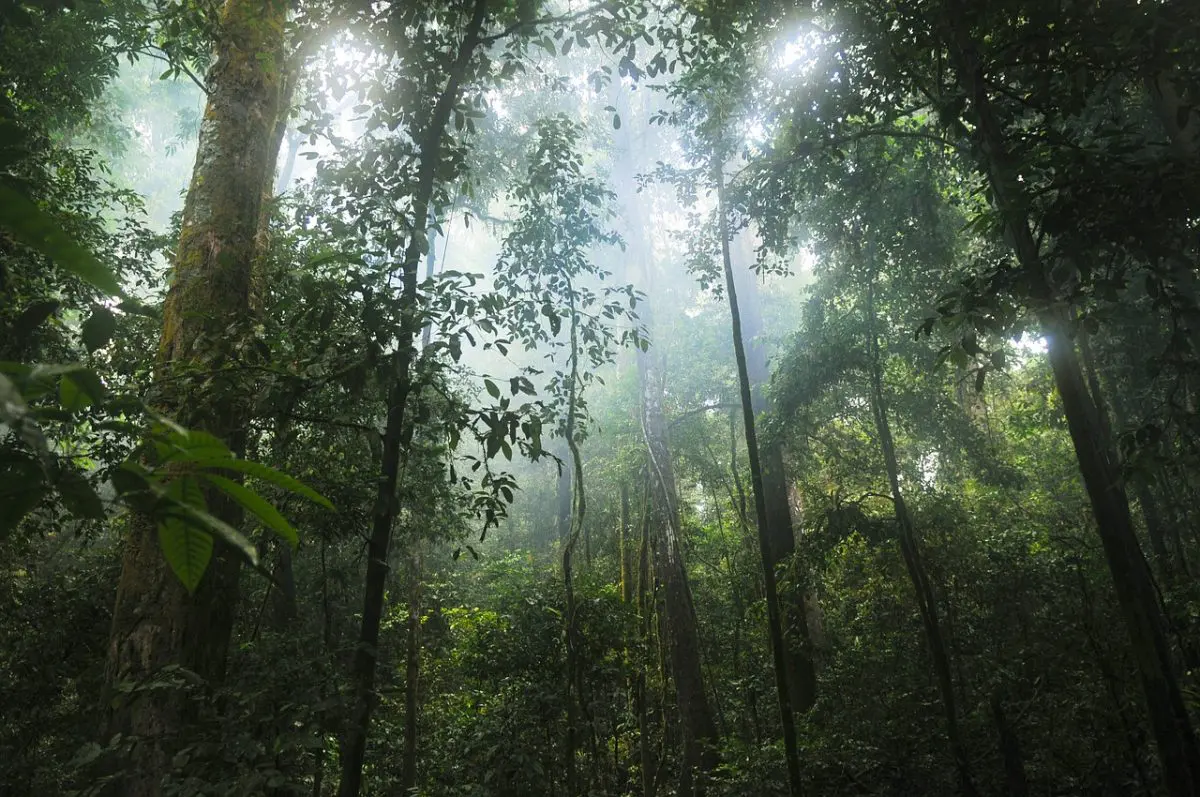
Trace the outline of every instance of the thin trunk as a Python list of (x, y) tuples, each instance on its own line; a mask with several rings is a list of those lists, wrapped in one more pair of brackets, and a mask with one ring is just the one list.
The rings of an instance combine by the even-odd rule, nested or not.
[[(1099, 372), (1091, 345), (1089, 333), (1084, 329), (1080, 329), (1077, 336), (1080, 357), (1090, 394), (1105, 433), (1109, 439), (1113, 438), (1113, 421), (1119, 430), (1126, 428), (1127, 422), (1119, 393), (1113, 393), (1114, 399), (1110, 407), (1105, 401)], [(1133, 474), (1131, 482), (1146, 529), (1149, 542), (1160, 577), (1171, 583), (1173, 574), (1163, 526), (1155, 503), (1146, 483), (1144, 474)]]
[(647, 474), (643, 500), (640, 540), (638, 554), (637, 599), (641, 648), (641, 655), (636, 669), (635, 706), (638, 718), (640, 769), (643, 797), (654, 797), (656, 768), (650, 743), (650, 730), (646, 669), (646, 660), (650, 647), (650, 601), (654, 586), (650, 583), (650, 482)]
[(396, 488), (402, 453), (401, 444), (408, 433), (405, 422), (407, 403), (412, 387), (413, 348), (421, 328), (417, 305), (418, 271), (426, 243), (426, 229), (440, 166), (446, 127), (458, 99), (472, 59), (481, 42), (481, 35), (487, 15), (487, 0), (475, 0), (463, 39), (428, 124), (417, 141), (420, 161), (413, 198), (413, 228), (406, 246), (402, 263), (402, 300), (398, 349), (394, 357), (393, 382), (388, 391), (386, 424), (382, 442), (382, 466), (373, 513), (372, 533), (367, 546), (368, 561), (362, 623), (353, 666), (354, 707), (342, 749), (342, 773), (338, 797), (357, 797), (362, 787), (362, 772), (371, 713), (377, 697), (374, 690), (379, 629), (384, 609), (384, 594), (393, 524), (397, 513)]
[(577, 608), (574, 591), (572, 558), (582, 529), (586, 510), (586, 497), (583, 487), (582, 461), (575, 433), (578, 408), (580, 342), (578, 333), (579, 317), (575, 309), (573, 288), (568, 277), (567, 290), (570, 300), (570, 369), (568, 388), (565, 435), (571, 462), (570, 505), (569, 530), (563, 542), (562, 565), (566, 596), (566, 692), (567, 724), (565, 741), (566, 783), (568, 797), (575, 797), (580, 793), (577, 774), (579, 708), (582, 701), (581, 669), (579, 661), (580, 635), (576, 614)]
[(282, 540), (277, 545), (278, 552), (275, 570), (275, 577), (280, 589), (271, 590), (273, 595), (270, 628), (275, 631), (281, 631), (289, 627), (298, 614), (296, 586), (292, 550), (291, 546)]
[(706, 693), (700, 662), (700, 645), (693, 603), (681, 546), (681, 526), (678, 505), (679, 500), (661, 406), (662, 396), (661, 378), (653, 358), (646, 352), (638, 357), (643, 396), (642, 424), (650, 462), (652, 489), (651, 503), (655, 529), (655, 567), (662, 585), (668, 659), (675, 686), (676, 706), (680, 720), (683, 753), (681, 762), (679, 795), (700, 794), (703, 790), (703, 781), (716, 763), (716, 730)]
[(632, 600), (633, 592), (633, 584), (631, 579), (630, 542), (629, 536), (630, 510), (628, 484), (623, 477), (620, 484), (620, 511), (618, 549), (620, 560), (620, 585), (622, 601), (627, 604)]
[(993, 695), (991, 701), (992, 718), (997, 732), (1004, 766), (1008, 797), (1028, 797), (1028, 787), (1020, 741), (1005, 714), (1000, 692), (998, 689)]
[(571, 527), (572, 509), (572, 494), (573, 466), (569, 448), (563, 451), (563, 463), (559, 469), (557, 481), (557, 512), (555, 518), (555, 540), (564, 545), (569, 536)]
[(895, 516), (899, 531), (901, 553), (914, 589), (942, 703), (950, 748), (959, 778), (959, 792), (970, 797), (978, 794), (958, 722), (958, 713), (949, 657), (938, 614), (936, 597), (926, 569), (917, 534), (900, 487), (898, 466), (883, 387), (881, 356), (876, 329), (877, 320), (874, 305), (874, 278), (873, 274), (867, 290), (867, 318), (872, 396), (871, 405), (892, 496)]
[(1148, 567), (1134, 531), (1128, 501), (1113, 453), (1112, 441), (1104, 432), (1096, 407), (1087, 392), (1065, 314), (1052, 305), (1042, 255), (1023, 209), (1027, 205), (1008, 152), (1004, 133), (992, 107), (983, 68), (961, 8), (962, 0), (951, 0), (948, 4), (952, 51), (960, 84), (970, 98), (977, 124), (976, 134), (995, 202), (1020, 265), (1037, 286), (1043, 306), (1038, 313), (1046, 333), (1050, 363), (1114, 585), (1145, 694), (1168, 792), (1177, 797), (1191, 796), (1200, 791), (1200, 750), (1179, 688), (1159, 606)]
[(737, 425), (737, 410), (730, 412), (729, 418), (730, 438), (730, 467), (731, 477), (735, 488), (737, 499), (735, 506), (744, 532), (748, 533), (750, 525), (748, 513), (748, 504), (745, 490), (738, 465), (738, 450), (736, 429)]
[[(755, 412), (747, 365), (747, 357), (742, 334), (742, 324), (729, 248), (729, 233), (724, 200), (724, 178), (722, 164), (717, 164), (714, 170), (717, 192), (717, 209), (722, 255), (742, 404), (744, 431), (749, 460), (764, 578), (765, 597), (768, 613), (768, 627), (772, 650), (790, 791), (793, 797), (803, 794), (788, 671), (788, 657), (785, 644), (775, 568), (776, 561), (763, 477), (763, 470), (756, 433)], [(788, 511), (786, 505), (786, 491), (783, 491), (784, 511)], [(782, 518), (774, 517), (775, 522), (782, 522)]]
[[(319, 682), (317, 716), (318, 746), (315, 752), (316, 765), (313, 780), (312, 797), (321, 797), (323, 793), (325, 770), (325, 744), (330, 724), (329, 714), (323, 705), (328, 692), (328, 673)], [(328, 573), (326, 559), (327, 541), (322, 537), (320, 544), (320, 556), (322, 615), (322, 652), (331, 672), (335, 670), (332, 652), (332, 631), (333, 621), (328, 586)]]
[[(778, 585), (785, 658), (785, 669), (793, 710), (803, 712), (810, 710), (816, 701), (816, 676), (806, 620), (805, 585), (791, 560), (795, 552), (795, 535), (789, 500), (782, 446), (776, 439), (763, 441), (759, 453), (766, 517), (765, 533), (770, 557), (768, 565), (777, 576), (786, 567), (792, 567), (791, 576)], [(751, 266), (753, 252), (747, 252), (749, 236), (741, 237), (740, 268), (730, 262), (730, 272), (740, 299), (740, 336), (744, 344), (747, 376), (754, 415), (759, 419), (771, 408), (766, 392), (770, 377), (765, 345), (760, 292)]]
[[(272, 601), (270, 627), (276, 631), (283, 631), (298, 617), (298, 611), (295, 576), (291, 546), (282, 540), (276, 540), (277, 556), (274, 573), (278, 589), (268, 582), (267, 589)], [(293, 436), (293, 426), (289, 416), (293, 402), (289, 399), (285, 412), (277, 418), (275, 431), (271, 446), (273, 465), (285, 470), (287, 451)]]
[[(437, 234), (436, 218), (431, 214), (429, 221), (427, 233), (427, 250), (425, 264), (425, 280), (431, 280), (435, 274), (437, 269), (436, 248)], [(421, 335), (422, 341), (421, 345), (423, 350), (429, 346), (432, 334), (432, 322), (427, 322), (423, 327)]]
[[(239, 336), (228, 331), (250, 328), (252, 272), (264, 187), (274, 166), (269, 156), (278, 108), (280, 75), (274, 60), (261, 55), (282, 52), (287, 3), (228, 0), (221, 10), (215, 60), (206, 80), (210, 90), (174, 265), (174, 277), (166, 299), (157, 363), (161, 381), (154, 401), (159, 409), (185, 425), (217, 435), (236, 453), (244, 449), (249, 408), (237, 386), (219, 380), (191, 380), (181, 389), (166, 377), (196, 369), (203, 371), (224, 357), (237, 361)], [(125, 542), (106, 663), (106, 691), (111, 697), (122, 683), (146, 684), (166, 665), (177, 664), (212, 682), (222, 678), (234, 620), (240, 564), (236, 554), (217, 541), (211, 563), (195, 594), (188, 595), (166, 564), (158, 547), (155, 518), (135, 513)], [(172, 689), (152, 689), (114, 701), (106, 697), (106, 739), (117, 733), (140, 739), (118, 787), (122, 795), (141, 797), (161, 794), (163, 779), (187, 723), (184, 697)], [(242, 516), (235, 502), (209, 494), (209, 512), (236, 528)]]
[(408, 610), (406, 637), (406, 660), (404, 746), (401, 776), (401, 791), (406, 794), (416, 786), (416, 777), (418, 741), (420, 654), (422, 572), (420, 553), (416, 551), (410, 559)]

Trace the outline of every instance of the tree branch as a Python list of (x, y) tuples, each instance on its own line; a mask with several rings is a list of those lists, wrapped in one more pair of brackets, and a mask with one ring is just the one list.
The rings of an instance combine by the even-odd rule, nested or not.
[(182, 61), (172, 58), (170, 54), (158, 47), (150, 46), (136, 51), (138, 54), (148, 56), (165, 62), (175, 69), (185, 74), (206, 96), (210, 94), (210, 90), (204, 82), (192, 72), (190, 68)]
[(740, 408), (740, 404), (724, 403), (717, 403), (719, 404), (706, 405), (683, 412), (671, 420), (668, 424), (668, 429), (672, 428), (679, 423), (693, 416), (715, 410), (723, 410), (736, 409)]

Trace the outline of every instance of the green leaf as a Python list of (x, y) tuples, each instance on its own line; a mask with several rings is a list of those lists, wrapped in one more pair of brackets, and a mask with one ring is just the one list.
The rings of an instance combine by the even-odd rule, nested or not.
[(0, 463), (0, 540), (4, 539), (10, 532), (14, 530), (26, 514), (33, 510), (47, 493), (49, 488), (45, 481), (44, 474), (37, 461), (13, 451), (16, 456)]
[(91, 403), (90, 398), (77, 384), (70, 376), (62, 376), (59, 387), (59, 399), (61, 407), (71, 413), (87, 408)]
[(196, 462), (202, 459), (221, 458), (232, 458), (232, 454), (226, 444), (214, 435), (198, 430), (187, 430), (171, 421), (170, 425), (163, 424), (157, 431), (164, 438), (158, 442), (157, 451), (163, 461)]
[(72, 466), (64, 464), (54, 483), (68, 511), (77, 517), (98, 520), (103, 519), (105, 515), (103, 502), (84, 475)]
[[(168, 516), (178, 517), (195, 527), (221, 539), (237, 551), (251, 566), (257, 566), (258, 562), (257, 549), (245, 536), (228, 524), (203, 509), (187, 503), (175, 503), (169, 511)], [(184, 479), (180, 481), (194, 482), (192, 479)]]
[(497, 385), (492, 380), (484, 378), (484, 384), (487, 391), (492, 397), (498, 399), (500, 396), (500, 391)]
[(61, 303), (55, 300), (45, 300), (32, 303), (21, 312), (12, 325), (10, 333), (12, 337), (19, 345), (29, 338), (43, 322), (57, 311)]
[(612, 119), (612, 123), (614, 130), (619, 130), (621, 127), (621, 120), (619, 115), (614, 113)]
[(336, 511), (332, 503), (315, 491), (294, 478), (264, 464), (230, 457), (215, 457), (205, 456), (192, 461), (198, 466), (206, 468), (234, 470), (267, 481), (314, 502), (332, 511)]
[(116, 316), (105, 306), (96, 306), (91, 315), (82, 325), (82, 339), (89, 353), (93, 353), (107, 345), (116, 329)]
[(104, 400), (106, 393), (103, 383), (97, 373), (93, 370), (77, 366), (75, 369), (64, 375), (64, 379), (70, 379), (81, 392), (94, 404)]
[(190, 594), (194, 592), (210, 562), (214, 545), (212, 535), (176, 516), (167, 516), (158, 525), (158, 536), (160, 548), (168, 564)]
[(284, 538), (294, 549), (298, 544), (298, 532), (282, 515), (278, 510), (262, 497), (242, 484), (214, 473), (207, 472), (202, 474), (205, 479), (239, 503), (242, 507), (256, 516), (267, 526)]
[(114, 274), (90, 252), (65, 234), (51, 214), (40, 208), (31, 200), (10, 186), (0, 184), (0, 227), (8, 231), (15, 239), (47, 256), (60, 267), (74, 274), (107, 294), (120, 294), (120, 286)]

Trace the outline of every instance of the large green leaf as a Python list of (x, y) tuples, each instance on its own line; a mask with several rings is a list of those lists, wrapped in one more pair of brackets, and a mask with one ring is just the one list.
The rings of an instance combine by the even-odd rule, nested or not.
[(288, 541), (294, 549), (298, 544), (298, 532), (282, 515), (279, 511), (261, 496), (238, 482), (210, 472), (206, 472), (201, 475), (209, 482), (232, 498), (248, 511), (255, 515), (266, 525)]
[(0, 227), (9, 232), (15, 239), (47, 256), (60, 267), (76, 275), (107, 294), (114, 295), (120, 293), (120, 286), (114, 274), (97, 259), (93, 254), (66, 235), (51, 214), (40, 208), (31, 200), (10, 186), (0, 183)]
[(232, 547), (252, 565), (257, 566), (258, 559), (256, 547), (238, 531), (207, 511), (203, 493), (198, 478), (183, 476), (172, 481), (165, 486), (150, 484), (151, 489), (166, 503), (159, 505), (159, 533), (160, 545), (169, 564), (188, 590), (193, 592), (211, 558), (214, 537), (219, 538)]
[(221, 539), (236, 550), (250, 565), (258, 565), (258, 556), (256, 548), (245, 536), (228, 524), (211, 514), (205, 509), (192, 506), (188, 504), (181, 504), (172, 507), (169, 512), (202, 529)]
[(190, 461), (194, 464), (206, 468), (234, 470), (264, 480), (310, 500), (331, 510), (336, 511), (332, 503), (308, 486), (288, 475), (261, 463), (227, 457), (201, 457)]
[(71, 514), (79, 518), (98, 520), (105, 519), (104, 503), (84, 474), (72, 465), (60, 460), (60, 468), (55, 484), (64, 505)]
[(194, 592), (205, 572), (211, 559), (213, 548), (213, 539), (211, 534), (175, 515), (168, 515), (158, 523), (158, 537), (161, 550), (168, 564), (190, 594)]
[(77, 382), (69, 376), (65, 376), (60, 380), (59, 393), (59, 401), (62, 408), (69, 412), (77, 412), (91, 405), (92, 401), (90, 396), (80, 388)]
[(201, 459), (224, 458), (232, 458), (232, 454), (226, 444), (215, 436), (205, 432), (190, 430), (176, 432), (165, 426), (158, 427), (161, 439), (156, 442), (156, 449), (161, 462), (195, 462)]

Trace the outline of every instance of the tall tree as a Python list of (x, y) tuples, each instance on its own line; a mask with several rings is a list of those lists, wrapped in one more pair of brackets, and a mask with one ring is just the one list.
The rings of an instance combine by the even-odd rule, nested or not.
[[(949, 656), (938, 603), (921, 548), (921, 542), (902, 491), (899, 466), (889, 418), (883, 378), (883, 363), (877, 327), (878, 321), (875, 305), (875, 282), (874, 263), (864, 263), (869, 272), (865, 305), (868, 366), (871, 390), (870, 402), (880, 449), (883, 455), (899, 538), (902, 557), (914, 590), (941, 699), (951, 753), (958, 773), (960, 792), (968, 797), (978, 795), (962, 733)], [(863, 253), (860, 246), (857, 251), (860, 257)]]
[[(646, 451), (649, 486), (646, 515), (653, 568), (662, 592), (667, 653), (681, 724), (682, 749), (678, 794), (693, 794), (703, 791), (708, 773), (716, 766), (717, 731), (701, 665), (701, 649), (695, 612), (682, 546), (683, 532), (676, 481), (663, 406), (665, 378), (663, 354), (653, 347), (636, 352), (641, 426)], [(638, 194), (635, 167), (640, 161), (631, 138), (625, 133), (614, 170), (617, 193), (630, 226), (625, 237), (633, 273), (637, 273), (639, 289), (652, 296), (655, 277), (655, 260), (646, 228), (648, 206)], [(655, 331), (653, 299), (645, 300), (639, 315), (653, 345)], [(643, 787), (648, 791), (652, 782), (643, 770)], [(650, 756), (642, 756), (644, 769)]]
[[(214, 62), (207, 78), (208, 95), (194, 173), (187, 197), (159, 344), (156, 406), (188, 426), (217, 436), (235, 452), (244, 449), (248, 412), (240, 382), (225, 376), (247, 366), (245, 347), (252, 324), (250, 296), (255, 247), (264, 190), (275, 167), (270, 158), (280, 97), (280, 77), (288, 4), (283, 0), (227, 0), (221, 8), (216, 33)], [(179, 665), (215, 683), (222, 677), (233, 625), (241, 554), (217, 541), (212, 564), (194, 594), (189, 594), (169, 569), (159, 549), (160, 532), (152, 515), (134, 514), (125, 543), (108, 650), (107, 683), (114, 696), (121, 684), (147, 684), (165, 665)], [(121, 790), (126, 795), (158, 795), (171, 761), (171, 750), (186, 722), (185, 698), (174, 688), (130, 692), (111, 704), (105, 732), (137, 739)], [(215, 516), (236, 528), (241, 516), (239, 505), (215, 490), (208, 502)]]
[[(779, 585), (781, 619), (790, 697), (793, 710), (803, 712), (810, 710), (815, 702), (817, 681), (807, 620), (806, 586), (799, 570), (791, 561), (796, 549), (795, 522), (800, 520), (792, 517), (783, 447), (775, 437), (760, 438), (760, 454), (770, 556), (769, 565), (777, 574), (790, 563), (791, 569)], [(750, 384), (752, 405), (757, 420), (761, 421), (770, 408), (768, 389), (770, 376), (760, 294), (756, 273), (752, 265), (754, 256), (748, 231), (744, 231), (730, 243), (731, 269), (739, 298), (740, 331), (746, 356), (746, 374)]]
[(1025, 209), (1030, 206), (1002, 122), (995, 109), (986, 66), (979, 53), (969, 13), (959, 0), (947, 0), (946, 32), (948, 48), (959, 86), (970, 104), (969, 115), (974, 124), (980, 164), (992, 190), (993, 201), (1018, 262), (1029, 281), (1038, 316), (1047, 336), (1049, 359), (1085, 485), (1094, 510), (1097, 531), (1104, 548), (1142, 682), (1168, 789), (1174, 795), (1195, 794), (1200, 788), (1200, 750), (1179, 686), (1151, 573), (1135, 533), (1126, 492), (1119, 473), (1114, 446), (1093, 397), (1089, 394), (1071, 333), (1071, 320), (1056, 298), (1044, 249), (1033, 231)]
[(382, 440), (381, 470), (367, 550), (368, 561), (361, 630), (353, 667), (355, 696), (352, 716), (342, 748), (342, 773), (339, 785), (339, 797), (356, 797), (361, 791), (363, 766), (371, 714), (377, 699), (374, 689), (379, 637), (393, 528), (398, 508), (396, 490), (403, 454), (403, 440), (412, 438), (412, 422), (406, 423), (407, 406), (413, 389), (414, 348), (422, 326), (418, 290), (418, 271), (428, 243), (427, 227), (437, 185), (447, 130), (478, 49), (485, 44), (483, 34), (488, 15), (488, 0), (475, 0), (463, 24), (461, 38), (425, 125), (416, 137), (419, 165), (413, 190), (407, 240), (400, 263), (402, 294), (397, 349), (394, 353), (386, 403), (386, 420)]
[[(729, 306), (743, 417), (743, 424), (749, 460), (764, 577), (764, 590), (768, 616), (768, 629), (772, 650), (785, 753), (791, 794), (796, 797), (802, 794), (802, 785), (786, 645), (783, 632), (783, 621), (775, 568), (775, 561), (762, 462), (757, 434), (754, 403), (743, 333), (743, 327), (730, 249), (730, 233), (725, 196), (724, 160), (717, 156), (714, 160), (713, 176), (717, 197), (717, 222), (726, 293)], [(783, 518), (776, 516), (776, 522), (782, 522)]]

